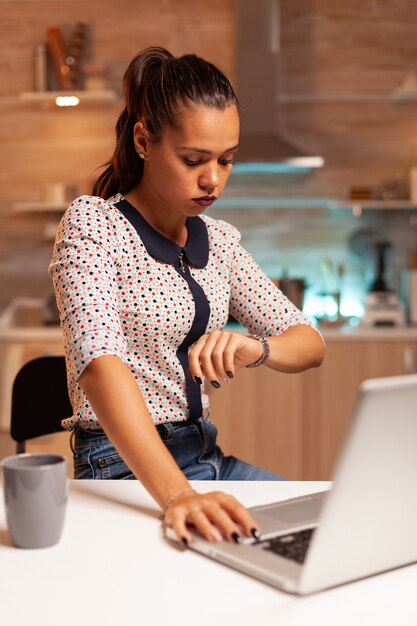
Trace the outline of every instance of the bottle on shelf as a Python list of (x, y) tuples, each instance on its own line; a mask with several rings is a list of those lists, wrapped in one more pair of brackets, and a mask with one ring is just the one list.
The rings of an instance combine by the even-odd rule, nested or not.
[(42, 92), (47, 90), (47, 48), (45, 43), (41, 43), (36, 46), (34, 52), (34, 90), (37, 92)]

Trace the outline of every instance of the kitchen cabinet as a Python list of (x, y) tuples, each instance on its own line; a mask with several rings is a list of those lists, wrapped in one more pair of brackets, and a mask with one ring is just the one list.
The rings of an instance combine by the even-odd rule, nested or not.
[(305, 400), (305, 374), (296, 375), (277, 373), (266, 367), (254, 369), (241, 369), (230, 383), (225, 384), (219, 389), (206, 389), (210, 397), (211, 418), (219, 429), (219, 442), (225, 453), (234, 455), (271, 471), (296, 479), (302, 479), (303, 448), (301, 444), (303, 436), (303, 419)]
[[(206, 389), (210, 396), (211, 416), (219, 431), (219, 442), (226, 453), (232, 454), (293, 480), (329, 480), (349, 423), (358, 387), (361, 381), (367, 378), (417, 372), (417, 328), (370, 329), (337, 329), (324, 331), (327, 347), (326, 356), (321, 367), (297, 374), (278, 373), (266, 367), (239, 370), (235, 378), (216, 391), (209, 383)], [(46, 354), (63, 354), (62, 336), (58, 326), (42, 326), (43, 300), (17, 299), (0, 317), (0, 362), (2, 387), (0, 397), (0, 457), (12, 450), (10, 441), (5, 442), (9, 425), (11, 385), (15, 374), (21, 365), (29, 359)], [(28, 450), (59, 451), (72, 461), (67, 432), (48, 437), (29, 445)]]
[(208, 389), (211, 407), (211, 417), (219, 428), (219, 443), (226, 452), (293, 480), (330, 480), (352, 413), (359, 384), (365, 379), (409, 373), (417, 362), (417, 329), (413, 338), (386, 340), (371, 337), (332, 338), (327, 340), (326, 357), (321, 367), (297, 374), (281, 374), (264, 367), (251, 370), (240, 370), (231, 384), (223, 384), (220, 390)]
[(367, 378), (376, 378), (410, 373), (409, 362), (417, 358), (417, 335), (414, 341), (377, 341), (373, 339), (363, 341), (329, 341), (326, 356), (321, 368), (305, 372), (306, 384), (306, 394), (310, 401), (304, 406), (303, 461), (303, 474), (309, 480), (316, 476), (325, 476), (330, 479), (351, 417), (359, 384)]

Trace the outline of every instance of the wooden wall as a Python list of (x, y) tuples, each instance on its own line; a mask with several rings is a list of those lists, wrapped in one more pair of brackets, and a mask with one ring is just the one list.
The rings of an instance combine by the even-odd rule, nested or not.
[[(403, 81), (408, 72), (417, 70), (417, 2), (410, 0), (281, 0), (281, 37), (282, 49), (279, 84), (279, 120), (282, 131), (307, 150), (324, 156), (327, 164), (319, 174), (302, 179), (302, 194), (346, 196), (351, 185), (379, 185), (382, 181), (408, 176), (410, 165), (417, 162), (417, 103), (399, 104), (392, 101), (389, 96)], [(289, 191), (299, 192), (299, 179), (282, 181)]]
[(43, 297), (51, 289), (46, 271), (51, 252), (51, 243), (44, 240), (43, 231), (49, 216), (14, 215), (11, 210), (15, 201), (43, 200), (47, 183), (59, 182), (77, 185), (82, 192), (86, 190), (96, 168), (109, 158), (113, 147), (114, 125), (120, 105), (92, 107), (76, 110), (53, 110), (45, 112), (40, 107), (18, 104), (18, 93), (33, 90), (33, 49), (43, 40), (47, 26), (59, 24), (71, 28), (79, 19), (91, 22), (91, 44), (92, 60), (110, 63), (112, 83), (120, 85), (122, 75), (129, 61), (140, 49), (152, 45), (163, 45), (175, 54), (194, 52), (211, 60), (230, 76), (234, 73), (234, 0), (143, 0), (0, 0), (0, 226), (0, 308), (17, 295)]
[[(91, 20), (93, 59), (111, 63), (113, 80), (119, 83), (124, 68), (135, 52), (151, 44), (165, 45), (175, 53), (194, 51), (208, 58), (232, 76), (234, 64), (234, 0), (117, 0), (0, 0), (0, 184), (0, 307), (16, 295), (43, 296), (51, 289), (46, 270), (52, 246), (42, 238), (46, 217), (10, 215), (12, 203), (17, 200), (43, 199), (46, 183), (60, 181), (86, 188), (97, 166), (107, 159), (113, 147), (113, 128), (119, 105), (74, 110), (45, 112), (37, 108), (16, 104), (18, 93), (32, 89), (33, 47), (44, 38), (45, 27), (52, 24), (72, 25), (79, 19)], [(417, 160), (417, 103), (395, 104), (389, 95), (403, 80), (408, 71), (417, 69), (417, 2), (411, 0), (280, 0), (282, 54), (281, 55), (278, 96), (278, 117), (281, 132), (311, 153), (322, 154), (327, 162), (323, 169), (311, 174), (278, 176), (270, 185), (272, 193), (282, 195), (346, 197), (352, 185), (378, 185), (384, 181), (408, 176), (410, 165)], [(240, 185), (239, 193), (256, 194), (257, 180), (249, 179), (248, 185)], [(307, 233), (300, 227), (300, 251), (305, 248)], [(236, 210), (232, 221), (238, 226), (243, 214)], [(333, 222), (327, 233), (335, 229)]]

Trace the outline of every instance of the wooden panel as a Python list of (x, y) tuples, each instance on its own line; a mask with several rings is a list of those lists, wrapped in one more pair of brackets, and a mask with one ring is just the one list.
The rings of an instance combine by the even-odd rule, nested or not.
[[(288, 478), (298, 480), (330, 480), (338, 454), (351, 418), (359, 385), (364, 379), (404, 374), (404, 349), (410, 349), (410, 344), (403, 342), (352, 341), (348, 342), (329, 342), (325, 359), (321, 367), (300, 374), (290, 375), (278, 373), (264, 367), (253, 371), (247, 370), (239, 371), (234, 381), (218, 390), (209, 389), (212, 417), (219, 429), (219, 442), (224, 451)], [(411, 345), (411, 349), (417, 354), (417, 345)]]
[(306, 406), (303, 442), (304, 454), (304, 480), (330, 480), (347, 428), (350, 422), (359, 385), (365, 379), (404, 374), (404, 349), (409, 344), (402, 342), (370, 342), (329, 343), (327, 347), (326, 359), (318, 370), (312, 370), (306, 373), (309, 402)]
[(394, 89), (401, 80), (405, 59), (411, 60), (410, 68), (414, 67), (414, 61), (417, 57), (417, 42), (415, 36), (415, 2), (411, 0), (391, 0), (364, 2), (360, 0), (351, 0), (347, 3), (340, 0), (281, 0), (280, 4), (282, 24), (282, 47), (285, 53), (284, 75), (285, 85), (289, 91), (323, 93), (384, 93), (387, 88)]
[[(234, 0), (212, 0), (208, 11), (205, 0), (155, 0), (151, 2), (128, 0), (102, 2), (98, 0), (0, 0), (0, 142), (2, 149), (0, 156), (0, 181), (2, 185), (0, 204), (0, 280), (2, 285), (0, 308), (17, 295), (46, 295), (51, 288), (44, 249), (51, 251), (51, 243), (42, 241), (42, 230), (49, 216), (38, 216), (33, 228), (33, 216), (24, 215), (17, 219), (9, 214), (14, 201), (44, 200), (46, 184), (57, 181), (78, 186), (80, 193), (88, 191), (96, 169), (111, 156), (114, 145), (114, 129), (120, 105), (92, 107), (76, 110), (43, 111), (39, 107), (16, 104), (12, 97), (33, 89), (33, 53), (35, 46), (44, 40), (47, 26), (61, 24), (68, 32), (79, 19), (91, 23), (90, 61), (108, 63), (109, 69), (108, 85), (121, 89), (122, 76), (131, 58), (142, 48), (152, 45), (165, 46), (175, 54), (196, 53), (211, 60), (232, 77), (234, 68)], [(29, 249), (35, 262), (28, 263), (24, 251)]]
[(239, 370), (234, 380), (229, 384), (224, 384), (220, 390), (208, 389), (211, 406), (211, 417), (219, 429), (219, 443), (225, 453), (234, 455), (246, 461), (288, 478), (302, 479), (302, 450), (303, 382), (303, 376), (277, 373), (265, 367), (259, 369), (249, 370)]
[(73, 455), (69, 443), (70, 434), (67, 432), (62, 432), (32, 440), (27, 443), (26, 450), (28, 452), (38, 452), (60, 454), (68, 460), (68, 472), (69, 478), (73, 478), (74, 472)]

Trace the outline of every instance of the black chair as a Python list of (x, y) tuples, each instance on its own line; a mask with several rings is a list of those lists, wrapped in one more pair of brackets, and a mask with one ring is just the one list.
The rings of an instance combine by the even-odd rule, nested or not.
[(17, 374), (14, 381), (12, 391), (11, 424), (11, 436), (17, 443), (16, 452), (21, 453), (25, 451), (25, 440), (62, 431), (61, 420), (71, 416), (73, 413), (68, 394), (65, 361), (64, 356), (47, 356), (34, 359), (24, 364)]

